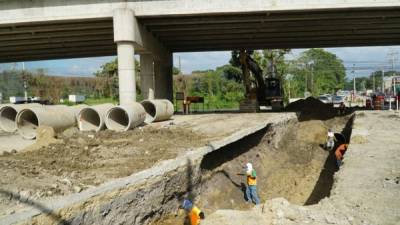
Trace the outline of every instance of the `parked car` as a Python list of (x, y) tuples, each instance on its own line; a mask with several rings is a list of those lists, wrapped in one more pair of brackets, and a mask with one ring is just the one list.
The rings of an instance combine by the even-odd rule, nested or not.
[(325, 96), (319, 96), (318, 99), (322, 102), (326, 104), (328, 104), (332, 103), (332, 101), (329, 97)]
[(333, 105), (334, 107), (338, 107), (342, 104), (344, 104), (344, 97), (342, 96), (333, 96), (332, 101), (333, 101)]

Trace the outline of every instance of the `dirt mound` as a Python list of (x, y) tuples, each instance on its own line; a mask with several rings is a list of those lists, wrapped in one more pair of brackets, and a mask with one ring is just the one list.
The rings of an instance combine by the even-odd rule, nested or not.
[(46, 147), (52, 144), (60, 144), (64, 142), (61, 140), (56, 139), (56, 133), (52, 127), (45, 126), (41, 126), (37, 129), (37, 133), (36, 142), (33, 144), (24, 149), (24, 151), (32, 151), (37, 150), (43, 147)]
[(289, 104), (285, 109), (286, 111), (295, 112), (300, 112), (299, 119), (303, 121), (306, 120), (318, 119), (319, 120), (327, 120), (332, 118), (335, 117), (336, 113), (337, 113), (335, 109), (330, 105), (324, 103), (312, 97), (310, 97), (306, 99), (302, 99)]

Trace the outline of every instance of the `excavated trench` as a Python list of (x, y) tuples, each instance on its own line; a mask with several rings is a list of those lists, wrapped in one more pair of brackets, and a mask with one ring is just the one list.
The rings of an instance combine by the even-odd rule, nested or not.
[[(246, 177), (240, 174), (244, 173), (244, 166), (247, 162), (251, 162), (257, 171), (258, 179), (258, 193), (262, 202), (278, 197), (283, 197), (293, 203), (301, 205), (309, 205), (318, 203), (321, 199), (329, 196), (334, 181), (333, 176), (337, 169), (333, 153), (321, 148), (325, 141), (328, 128), (332, 128), (337, 132), (342, 133), (346, 140), (350, 139), (353, 118), (349, 116), (331, 118), (325, 121), (313, 120), (299, 122), (295, 119), (287, 119), (275, 124), (271, 124), (265, 128), (238, 141), (215, 150), (205, 155), (197, 151), (178, 157), (172, 161), (163, 163), (153, 169), (154, 175), (149, 178), (126, 187), (91, 199), (83, 204), (59, 211), (62, 215), (66, 215), (66, 222), (71, 225), (86, 224), (124, 224), (183, 225), (185, 220), (185, 213), (178, 208), (184, 198), (191, 199), (208, 215), (219, 209), (249, 209), (254, 206), (245, 202), (244, 192)], [(41, 221), (46, 225), (44, 216), (36, 216), (29, 224)], [(137, 179), (136, 175), (128, 179)], [(137, 174), (141, 176), (146, 174)]]
[[(251, 162), (257, 171), (258, 179), (258, 193), (262, 202), (277, 197), (283, 197), (293, 203), (301, 205), (310, 205), (318, 203), (322, 199), (329, 196), (334, 181), (333, 174), (337, 171), (336, 162), (333, 151), (329, 152), (322, 148), (325, 141), (327, 129), (332, 128), (337, 132), (342, 134), (348, 142), (350, 139), (353, 120), (353, 116), (338, 117), (325, 121), (314, 120), (301, 122), (291, 121), (283, 126), (272, 125), (243, 139), (208, 154), (203, 158), (198, 168), (189, 164), (186, 169), (187, 191), (183, 196), (177, 196), (180, 200), (184, 197), (193, 199), (199, 207), (208, 215), (219, 209), (249, 209), (254, 206), (245, 202), (245, 189), (246, 177), (242, 175), (244, 171), (243, 167), (247, 162)], [(160, 225), (185, 224), (185, 214), (180, 211), (172, 215), (164, 216), (154, 224)], [(200, 178), (194, 174), (200, 172)]]

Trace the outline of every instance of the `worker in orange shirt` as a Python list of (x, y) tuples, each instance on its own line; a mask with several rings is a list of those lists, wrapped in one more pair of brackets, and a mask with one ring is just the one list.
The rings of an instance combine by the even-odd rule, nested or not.
[(185, 199), (183, 202), (182, 206), (188, 214), (188, 218), (190, 222), (191, 225), (199, 225), (201, 220), (205, 218), (204, 213), (189, 200)]
[(342, 164), (343, 156), (345, 153), (347, 149), (348, 145), (349, 144), (342, 144), (336, 149), (335, 153), (338, 169)]

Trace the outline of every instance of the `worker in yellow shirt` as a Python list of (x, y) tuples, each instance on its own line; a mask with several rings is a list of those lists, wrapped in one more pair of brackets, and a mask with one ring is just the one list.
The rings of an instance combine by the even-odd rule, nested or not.
[(247, 200), (248, 202), (253, 201), (257, 206), (260, 202), (257, 192), (257, 180), (256, 182), (257, 177), (256, 172), (253, 167), (251, 163), (247, 163), (246, 166), (247, 185), (246, 190), (246, 194)]
[(201, 220), (205, 218), (204, 213), (189, 200), (185, 199), (183, 202), (182, 206), (188, 214), (188, 218), (190, 222), (191, 225), (199, 225)]

